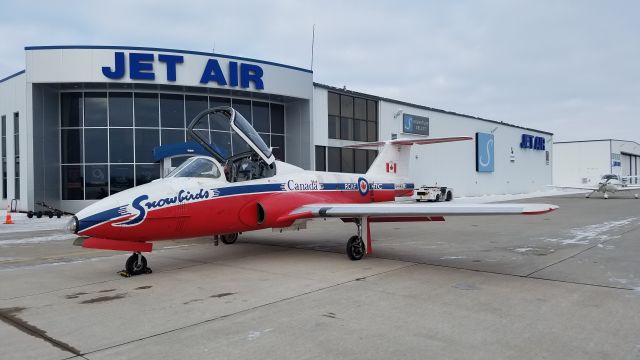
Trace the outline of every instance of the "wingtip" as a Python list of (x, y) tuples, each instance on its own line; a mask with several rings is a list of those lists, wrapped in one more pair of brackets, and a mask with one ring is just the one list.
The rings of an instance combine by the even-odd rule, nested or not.
[(523, 211), (522, 214), (527, 215), (537, 215), (549, 213), (559, 208), (560, 207), (556, 205), (546, 204), (539, 204), (543, 207), (536, 207), (535, 209), (527, 210)]

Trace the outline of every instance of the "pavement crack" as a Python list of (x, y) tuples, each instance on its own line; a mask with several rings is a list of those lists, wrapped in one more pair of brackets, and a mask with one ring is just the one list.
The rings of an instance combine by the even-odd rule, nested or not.
[(529, 277), (535, 278), (532, 275), (539, 272), (568, 260), (574, 258), (579, 255), (588, 251), (600, 245), (619, 239), (623, 236), (635, 230), (640, 229), (640, 225), (627, 230), (622, 232), (616, 237), (607, 239), (603, 241), (597, 242), (590, 246), (569, 256), (552, 263), (534, 271), (524, 276)]
[(61, 350), (77, 355), (81, 355), (80, 351), (74, 347), (57, 339), (48, 336), (46, 331), (39, 328), (34, 325), (29, 323), (18, 316), (18, 314), (26, 308), (20, 307), (14, 307), (10, 308), (0, 308), (0, 320), (5, 323), (29, 335), (43, 340), (55, 347)]

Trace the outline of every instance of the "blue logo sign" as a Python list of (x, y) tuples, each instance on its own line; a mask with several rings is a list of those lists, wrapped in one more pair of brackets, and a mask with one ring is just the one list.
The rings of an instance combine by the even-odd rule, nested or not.
[(423, 135), (429, 135), (429, 118), (425, 117), (407, 114), (403, 114), (403, 132), (406, 133), (416, 134)]
[(486, 133), (476, 133), (476, 172), (494, 172), (494, 135)]
[[(264, 90), (264, 85), (262, 78), (263, 74), (263, 70), (260, 66), (253, 64), (240, 63), (233, 61), (229, 61), (228, 66), (228, 70), (225, 74), (217, 59), (208, 59), (199, 81), (202, 85), (214, 82), (221, 86), (249, 88), (252, 82), (257, 90)], [(128, 72), (130, 80), (147, 80), (152, 81), (156, 79), (156, 70), (154, 70), (154, 65), (156, 61), (156, 56), (152, 53), (138, 53), (132, 52), (128, 54)], [(106, 66), (102, 67), (102, 72), (104, 76), (110, 79), (117, 80), (124, 77), (127, 69), (127, 54), (124, 52), (114, 52), (114, 64), (112, 67)], [(164, 64), (166, 80), (172, 82), (176, 81), (178, 65), (184, 63), (184, 57), (180, 55), (158, 54), (156, 62)]]
[(525, 134), (522, 134), (521, 139), (520, 148), (524, 149), (545, 150), (545, 139), (542, 137)]

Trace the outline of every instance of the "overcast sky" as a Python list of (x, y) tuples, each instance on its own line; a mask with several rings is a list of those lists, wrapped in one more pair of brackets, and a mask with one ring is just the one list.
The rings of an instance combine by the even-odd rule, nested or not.
[(640, 141), (640, 1), (634, 1), (339, 1), (147, 1), (28, 1), (0, 2), (0, 35), (0, 78), (25, 68), (23, 47), (33, 45), (128, 45), (210, 51), (215, 47), (215, 52), (278, 62), (306, 68), (310, 68), (312, 25), (316, 26), (314, 66), (314, 81), (353, 90), (553, 132), (556, 141), (598, 138), (617, 138)]

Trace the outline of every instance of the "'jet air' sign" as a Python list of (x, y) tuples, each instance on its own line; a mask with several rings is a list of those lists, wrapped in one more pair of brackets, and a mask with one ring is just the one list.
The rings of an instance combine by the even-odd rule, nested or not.
[[(129, 52), (114, 52), (114, 61), (112, 66), (102, 66), (102, 72), (105, 77), (115, 80), (122, 79), (127, 72), (130, 80), (144, 80), (153, 81), (157, 78), (163, 77), (170, 82), (176, 81), (180, 64), (184, 63), (184, 56), (178, 55)], [(217, 59), (209, 58), (201, 73), (199, 82), (204, 85), (215, 83), (219, 86), (249, 88), (252, 82), (256, 90), (264, 90), (264, 84), (262, 79), (263, 69), (258, 65), (232, 61), (228, 61), (228, 68), (223, 70)]]

